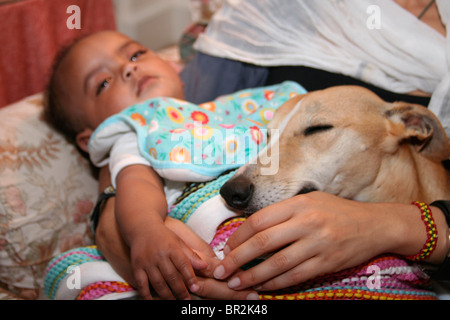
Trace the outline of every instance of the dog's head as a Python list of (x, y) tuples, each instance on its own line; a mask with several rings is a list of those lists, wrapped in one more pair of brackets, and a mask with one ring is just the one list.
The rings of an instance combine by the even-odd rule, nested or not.
[[(346, 198), (364, 201), (402, 201), (397, 194), (412, 193), (406, 190), (393, 190), (409, 183), (416, 178), (417, 172), (413, 170), (417, 164), (416, 157), (439, 164), (450, 157), (450, 145), (446, 134), (437, 118), (423, 106), (401, 103), (387, 103), (367, 89), (353, 86), (342, 86), (314, 92), (291, 99), (279, 108), (269, 126), (269, 147), (259, 155), (257, 161), (244, 166), (221, 188), (221, 194), (229, 206), (250, 214), (266, 206), (299, 194), (316, 190), (330, 193)], [(409, 189), (417, 188), (417, 184), (413, 184)]]

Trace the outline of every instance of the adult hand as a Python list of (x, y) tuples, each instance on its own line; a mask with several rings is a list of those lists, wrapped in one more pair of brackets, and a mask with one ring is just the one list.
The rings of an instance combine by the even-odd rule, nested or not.
[(237, 291), (228, 287), (227, 282), (214, 279), (213, 272), (220, 262), (218, 259), (206, 255), (202, 252), (196, 251), (203, 261), (207, 262), (208, 266), (206, 269), (196, 270), (199, 287), (194, 294), (199, 297), (208, 299), (231, 300), (258, 300), (259, 296), (255, 290), (251, 289)]
[[(227, 244), (226, 257), (214, 271), (215, 279), (229, 279), (228, 283), (229, 287), (238, 290), (254, 286), (259, 290), (275, 290), (288, 287), (318, 276), (356, 266), (381, 253), (400, 251), (407, 254), (418, 252), (425, 241), (425, 236), (412, 246), (402, 240), (405, 228), (401, 228), (404, 216), (393, 212), (405, 212), (405, 205), (397, 204), (371, 204), (347, 200), (321, 192), (314, 192), (292, 198), (268, 207), (254, 214), (232, 235)], [(262, 255), (276, 252), (258, 265), (246, 271), (239, 271), (233, 275), (241, 266)], [(408, 219), (414, 220), (414, 228), (420, 231), (423, 225), (418, 214), (416, 219)]]

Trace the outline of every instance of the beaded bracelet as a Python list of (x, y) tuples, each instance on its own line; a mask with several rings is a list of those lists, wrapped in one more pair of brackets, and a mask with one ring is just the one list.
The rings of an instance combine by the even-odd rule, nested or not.
[(428, 205), (422, 202), (417, 201), (412, 203), (418, 207), (421, 211), (421, 217), (426, 227), (427, 236), (427, 240), (421, 251), (417, 254), (413, 256), (406, 257), (406, 259), (414, 261), (419, 261), (424, 259), (429, 256), (436, 247), (438, 235), (436, 225), (434, 220), (432, 214), (431, 210)]

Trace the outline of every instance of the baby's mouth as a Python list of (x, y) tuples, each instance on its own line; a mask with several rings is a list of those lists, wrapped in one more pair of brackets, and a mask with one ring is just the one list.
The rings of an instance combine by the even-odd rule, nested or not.
[(140, 96), (144, 90), (152, 84), (156, 79), (156, 77), (147, 76), (143, 76), (138, 82), (137, 89), (137, 96), (140, 97)]

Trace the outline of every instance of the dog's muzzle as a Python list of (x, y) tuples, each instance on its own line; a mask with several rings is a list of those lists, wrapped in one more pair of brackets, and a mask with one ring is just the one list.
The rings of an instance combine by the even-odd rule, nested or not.
[[(269, 202), (260, 203), (258, 204), (252, 203), (252, 199), (254, 195), (256, 187), (251, 180), (243, 175), (237, 175), (229, 180), (221, 187), (220, 194), (230, 208), (235, 211), (238, 211), (247, 216), (248, 216), (262, 208), (260, 205), (265, 206), (270, 205), (275, 198), (271, 198)], [(319, 190), (315, 184), (311, 182), (306, 182), (298, 192), (286, 197), (287, 198), (293, 196), (307, 193)], [(286, 199), (282, 197), (274, 197), (280, 201)]]

